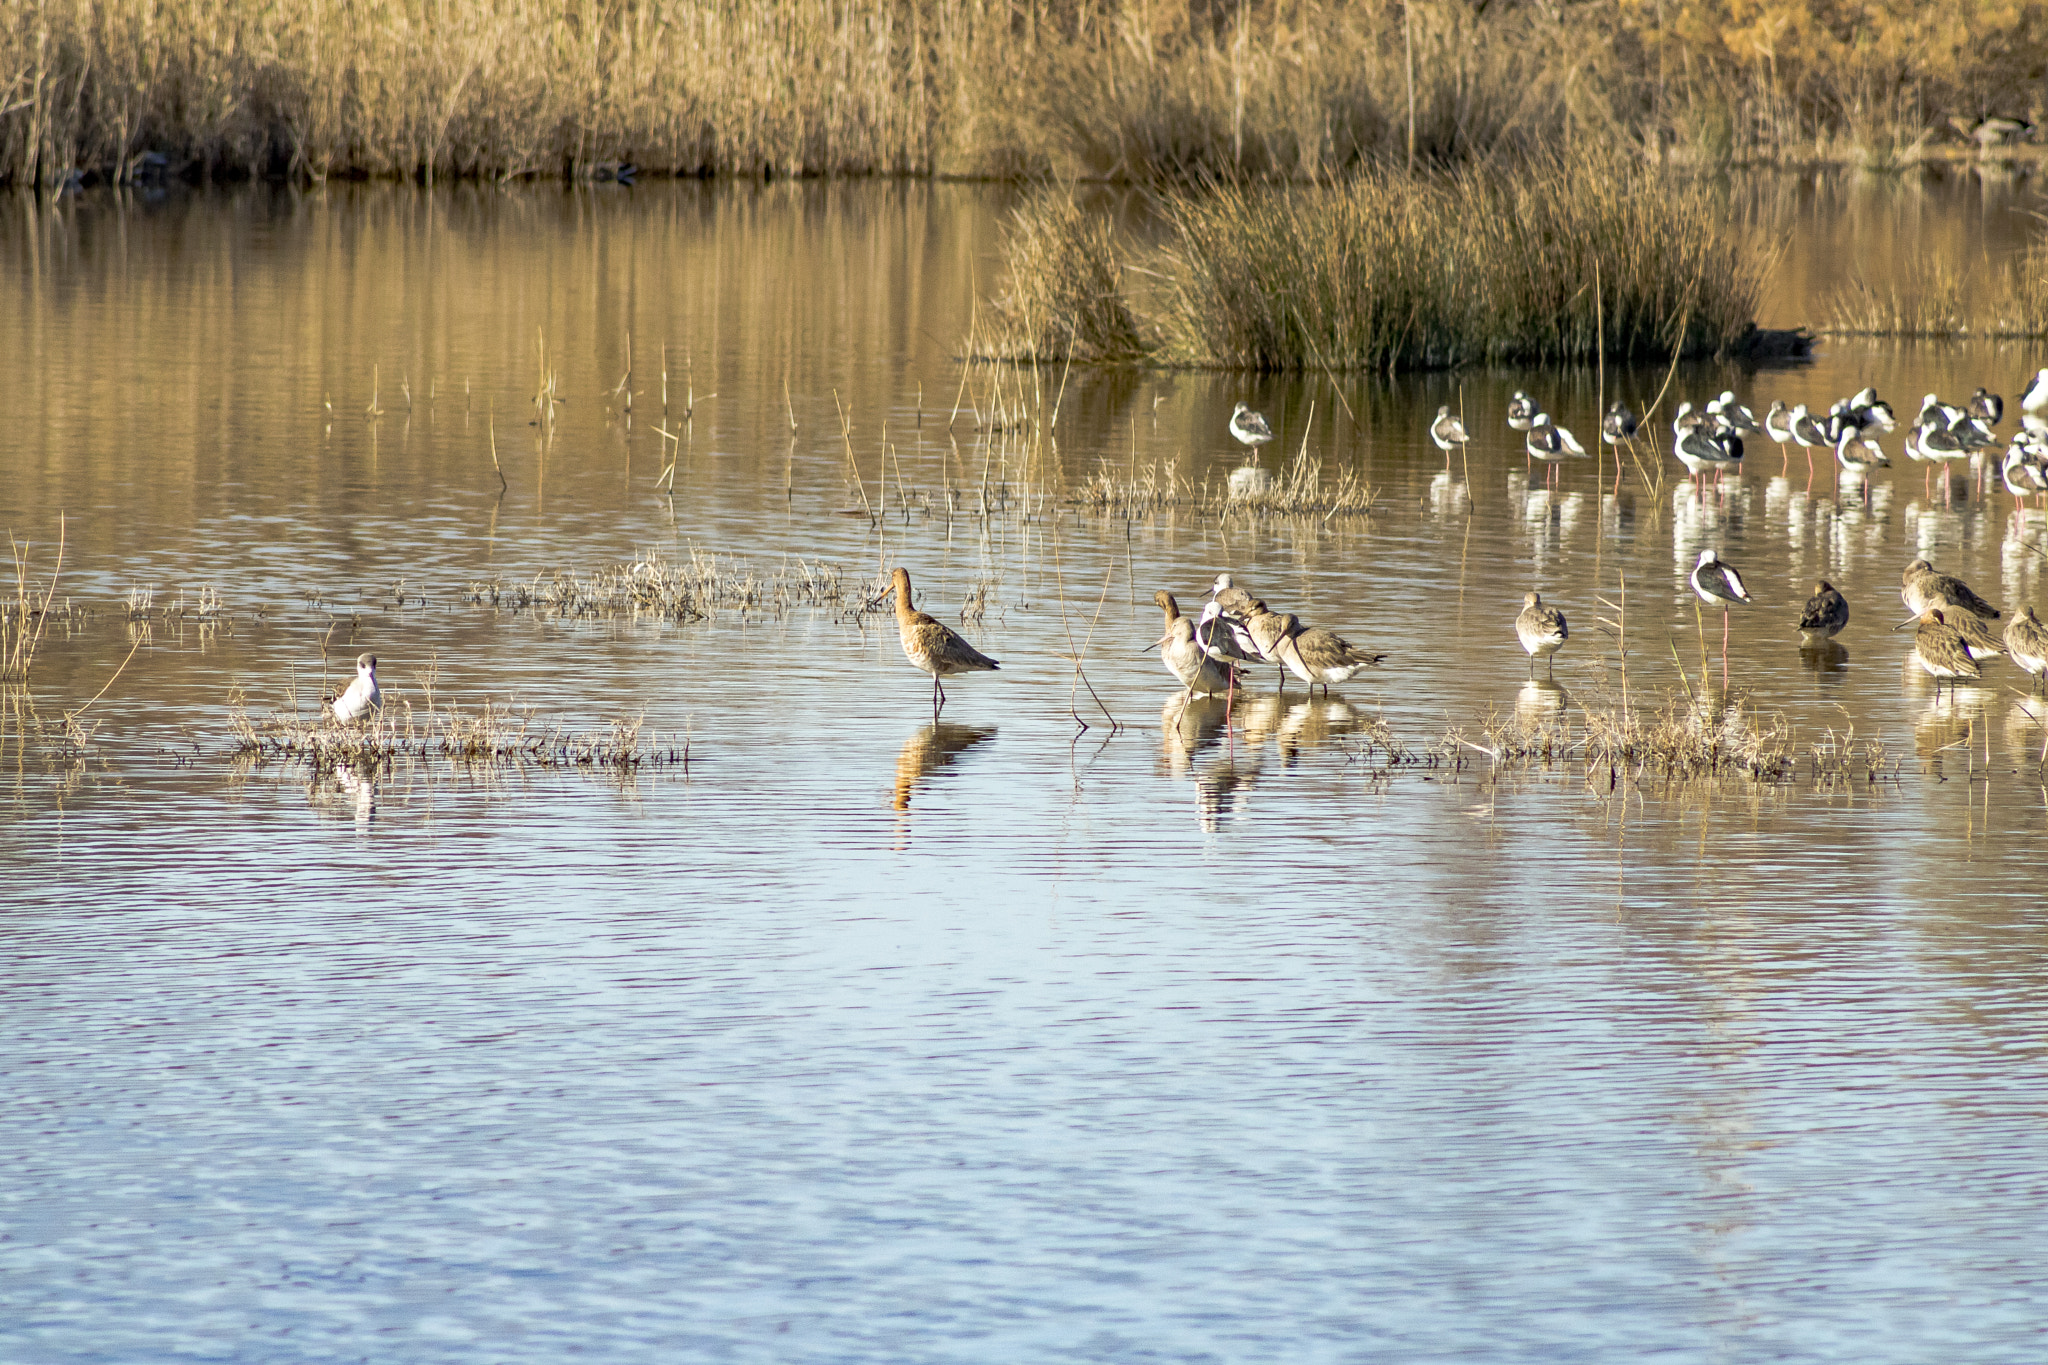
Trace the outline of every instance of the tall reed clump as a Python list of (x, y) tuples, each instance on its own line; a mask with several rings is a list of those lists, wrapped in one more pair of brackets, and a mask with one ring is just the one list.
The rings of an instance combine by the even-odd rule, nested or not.
[(1586, 152), (1570, 155), (1537, 154), (1513, 165), (1411, 175), (1379, 168), (1338, 186), (1303, 188), (1236, 186), (1166, 196), (1175, 237), (1158, 272), (1165, 277), (1158, 358), (1168, 363), (1259, 370), (1393, 370), (1496, 361), (1545, 363), (1609, 357), (1651, 358), (1712, 353), (1734, 347), (1750, 330), (1767, 262), (1752, 241), (1728, 225), (1711, 184), (1613, 155)]
[(1015, 211), (1002, 248), (1007, 286), (986, 315), (978, 315), (969, 351), (979, 358), (1025, 362), (1121, 363), (1143, 359), (1150, 350), (1123, 294), (1123, 270), (1117, 259), (1108, 218), (1083, 211), (1066, 192), (1051, 188), (1037, 192)]

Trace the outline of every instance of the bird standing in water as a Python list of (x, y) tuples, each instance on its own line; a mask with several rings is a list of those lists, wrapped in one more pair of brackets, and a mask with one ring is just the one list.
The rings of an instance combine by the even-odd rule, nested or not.
[(369, 712), (381, 710), (382, 698), (376, 676), (377, 658), (372, 654), (365, 652), (357, 659), (357, 676), (331, 704), (334, 717), (340, 723), (351, 723)]
[(1849, 609), (1845, 598), (1826, 579), (1815, 582), (1812, 595), (1806, 603), (1799, 624), (1803, 643), (1809, 647), (1823, 644), (1841, 631), (1848, 623)]
[(901, 645), (910, 663), (933, 676), (933, 710), (935, 719), (946, 701), (941, 681), (943, 676), (970, 671), (991, 671), (999, 668), (999, 662), (980, 653), (956, 632), (925, 613), (913, 610), (910, 578), (906, 570), (898, 567), (892, 575), (892, 591)]
[(1533, 677), (1534, 658), (1543, 657), (1548, 661), (1554, 677), (1554, 657), (1568, 638), (1567, 618), (1560, 610), (1543, 605), (1539, 593), (1530, 590), (1525, 596), (1525, 604), (1515, 621), (1515, 629), (1520, 643), (1530, 657), (1530, 676)]
[(1454, 446), (1463, 447), (1470, 439), (1461, 420), (1451, 415), (1448, 405), (1441, 405), (1429, 429), (1431, 438), (1446, 454), (1446, 472), (1450, 470), (1450, 452)]

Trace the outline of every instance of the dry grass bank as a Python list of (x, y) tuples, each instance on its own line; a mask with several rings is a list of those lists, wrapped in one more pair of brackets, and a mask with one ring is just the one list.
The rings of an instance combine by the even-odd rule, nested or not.
[(1835, 335), (1941, 339), (1979, 337), (2020, 339), (2048, 337), (2048, 237), (2041, 237), (1997, 271), (1990, 290), (1972, 294), (1960, 269), (1946, 262), (1931, 261), (1878, 281), (1860, 278), (1836, 292), (1828, 302), (1828, 321), (1822, 330)]
[(1785, 0), (1592, 0), (1566, 7), (1436, 0), (1295, 4), (1282, 0), (727, 0), (335, 0), (283, 7), (260, 0), (40, 0), (10, 7), (0, 25), (0, 181), (61, 183), (77, 174), (483, 175), (584, 174), (625, 163), (673, 173), (1037, 173), (1156, 179), (1235, 177), (1313, 179), (1391, 157), (1449, 164), (1511, 147), (1592, 142), (1702, 162), (1847, 160), (1886, 165), (1975, 149), (1951, 123), (2000, 112), (2038, 121), (2048, 37), (2036, 8), (2000, 0), (1843, 0), (1816, 7)]

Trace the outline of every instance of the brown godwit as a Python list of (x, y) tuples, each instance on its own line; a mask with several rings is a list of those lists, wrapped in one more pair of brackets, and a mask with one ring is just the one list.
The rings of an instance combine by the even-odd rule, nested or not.
[(2032, 606), (2020, 609), (2004, 630), (2004, 640), (2008, 656), (2030, 676), (2030, 694), (2037, 680), (2048, 678), (2048, 627), (2043, 627)]
[(1284, 693), (1284, 682), (1288, 665), (1282, 649), (1283, 641), (1299, 627), (1295, 617), (1271, 612), (1263, 601), (1254, 601), (1243, 616), (1243, 631), (1249, 642), (1263, 661), (1277, 665), (1280, 689)]
[(361, 718), (368, 712), (381, 709), (382, 699), (376, 676), (377, 658), (372, 654), (365, 652), (357, 659), (357, 676), (331, 704), (333, 716), (338, 722), (349, 723)]
[(1284, 665), (1309, 685), (1311, 697), (1317, 684), (1321, 684), (1327, 697), (1331, 685), (1344, 683), (1366, 667), (1377, 665), (1386, 656), (1358, 649), (1326, 627), (1302, 627), (1295, 615), (1285, 614), (1279, 617), (1279, 631), (1274, 648)]
[(1165, 634), (1155, 644), (1167, 669), (1179, 679), (1191, 695), (1227, 693), (1232, 683), (1228, 664), (1220, 662), (1198, 643), (1194, 620), (1181, 615), (1176, 600), (1170, 592), (1161, 589), (1155, 595), (1155, 603), (1162, 609), (1165, 619)]
[(1543, 605), (1539, 593), (1531, 591), (1525, 594), (1525, 605), (1515, 620), (1515, 629), (1519, 640), (1529, 657), (1529, 670), (1532, 678), (1534, 658), (1541, 657), (1550, 661), (1551, 672), (1554, 676), (1554, 656), (1569, 637), (1566, 617), (1560, 610)]
[(1930, 608), (1959, 609), (1989, 620), (2000, 619), (2001, 612), (1987, 603), (1958, 578), (1936, 572), (1930, 562), (1923, 558), (1915, 558), (1902, 573), (1901, 599), (1916, 616), (1924, 615)]
[(1925, 671), (1935, 679), (1937, 699), (1942, 681), (1950, 682), (1951, 689), (1958, 680), (1975, 680), (1981, 676), (1981, 669), (1971, 657), (1960, 635), (1944, 620), (1944, 611), (1931, 609), (1921, 615), (1915, 639), (1915, 657)]
[(1849, 609), (1845, 598), (1826, 580), (1815, 581), (1812, 595), (1807, 601), (1798, 626), (1804, 644), (1810, 647), (1823, 644), (1841, 631), (1849, 621)]
[(900, 640), (905, 655), (914, 666), (933, 675), (933, 717), (942, 710), (945, 700), (941, 677), (963, 672), (997, 670), (999, 662), (980, 653), (957, 633), (932, 617), (913, 608), (910, 578), (906, 570), (900, 567), (893, 572), (892, 588)]

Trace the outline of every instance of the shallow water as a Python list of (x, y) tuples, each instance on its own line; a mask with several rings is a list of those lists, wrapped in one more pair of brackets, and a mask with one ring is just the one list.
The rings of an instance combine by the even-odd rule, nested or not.
[[(0, 369), (17, 382), (0, 443), (0, 515), (46, 574), (63, 514), (63, 594), (94, 613), (52, 636), (3, 734), (9, 1029), (0, 1049), (0, 1355), (10, 1360), (277, 1359), (1193, 1360), (2031, 1359), (2048, 1271), (2042, 744), (2011, 665), (1937, 702), (1897, 622), (1899, 568), (1921, 552), (2008, 608), (2043, 601), (2048, 525), (1959, 476), (1945, 497), (1898, 455), (1864, 500), (1757, 442), (1740, 482), (1701, 503), (1669, 472), (1658, 492), (1588, 462), (1533, 490), (1498, 413), (1517, 387), (1590, 437), (1600, 377), (1505, 370), (1344, 382), (1172, 374), (1039, 376), (1053, 441), (986, 442), (974, 427), (991, 378), (951, 359), (999, 241), (1003, 193), (973, 186), (687, 186), (277, 192), (9, 204)], [(1386, 764), (1375, 721), (1416, 750), (1504, 715), (1596, 706), (1621, 664), (1598, 597), (1626, 601), (1632, 694), (1719, 693), (1722, 651), (1682, 579), (1705, 544), (1741, 567), (1759, 603), (1730, 621), (1729, 682), (1795, 733), (1791, 781), (1590, 782), (1576, 767)], [(371, 785), (227, 761), (230, 709), (306, 708), (372, 648), (392, 702), (511, 700), (583, 729), (626, 717), (690, 743), (691, 762), (626, 776), (403, 763)], [(955, 680), (940, 725), (885, 616), (835, 606), (577, 623), (470, 606), (467, 585), (697, 550), (765, 574), (798, 558), (860, 580), (900, 562), (943, 620), (986, 584), (975, 641), (1004, 668)], [(1807, 322), (1844, 274), (1935, 249), (1991, 261), (2021, 240), (2032, 181), (1744, 186), (1734, 202), (1787, 246), (1765, 322)], [(1390, 655), (1326, 702), (1260, 674), (1226, 730), (1206, 703), (1185, 717), (1153, 656), (1159, 586), (1192, 605), (1226, 566), (1276, 604)], [(1223, 426), (1238, 397), (1381, 495), (1372, 518), (1102, 517), (1059, 500), (1104, 465), (1219, 482), (1241, 461)], [(1837, 344), (1795, 368), (1679, 367), (1672, 396), (1823, 401), (1873, 382), (1906, 415), (1923, 392), (2017, 391), (2042, 347)], [(1529, 586), (1571, 614), (1554, 688), (1532, 686), (1510, 622)], [(1838, 652), (1802, 656), (1791, 622), (1820, 574), (1853, 605)], [(1883, 780), (1816, 781), (1807, 747), (1847, 728), (1888, 750)], [(1463, 404), (1479, 439), (1451, 476), (1420, 432), (1438, 403)], [(23, 739), (100, 691), (82, 761)], [(230, 619), (129, 617), (130, 590), (189, 605), (214, 588)], [(1052, 491), (1027, 513), (975, 514), (983, 483)], [(1662, 368), (1604, 376), (1639, 408), (1665, 383)], [(1115, 733), (1061, 656), (1081, 653)]]

